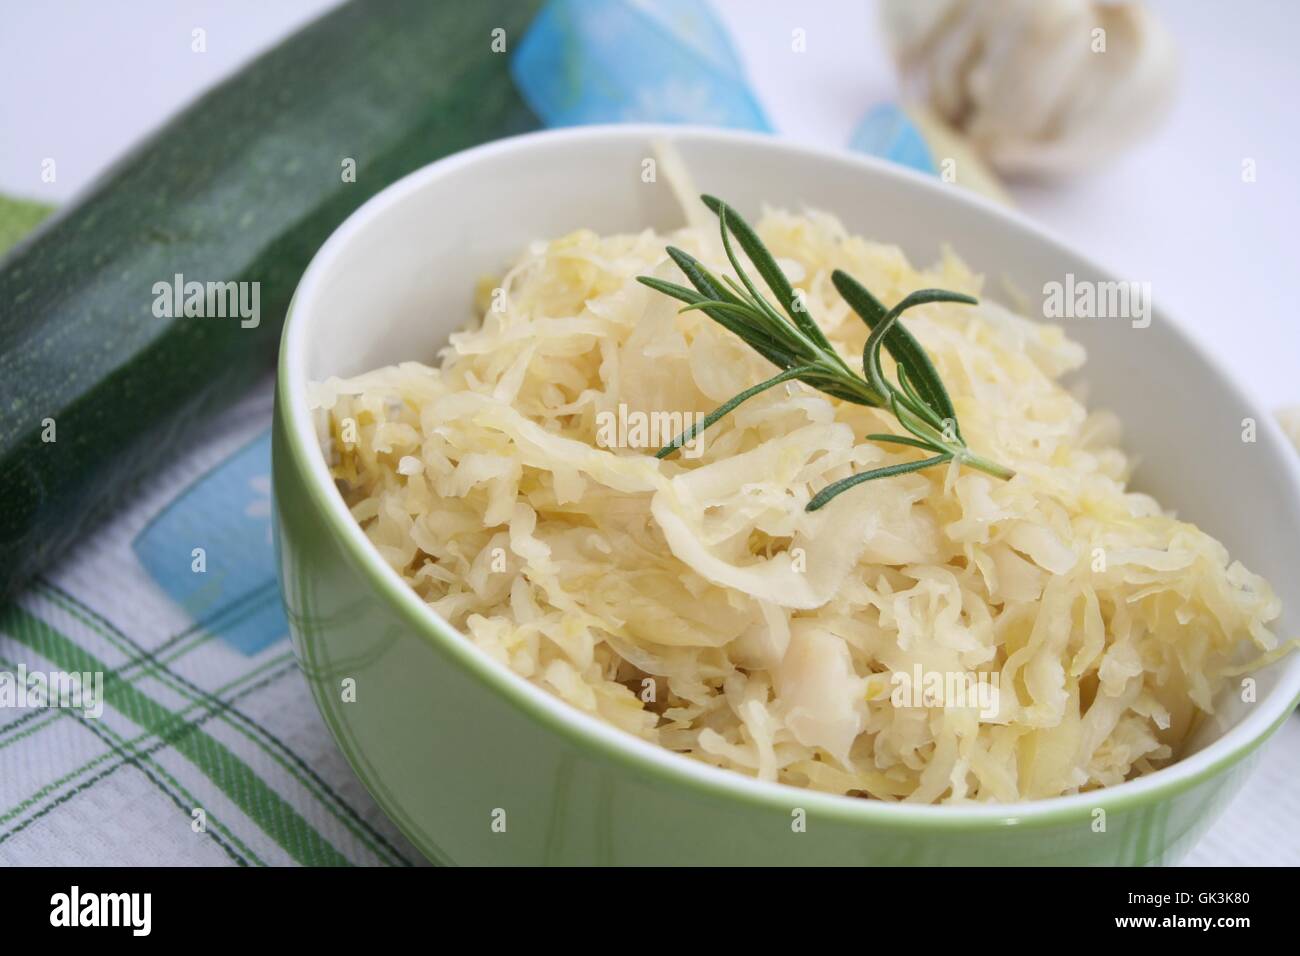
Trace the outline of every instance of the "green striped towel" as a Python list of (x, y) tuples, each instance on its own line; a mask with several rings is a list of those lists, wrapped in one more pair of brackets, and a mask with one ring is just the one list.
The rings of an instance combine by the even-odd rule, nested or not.
[(175, 463), (132, 505), (0, 613), (0, 677), (102, 672), (104, 705), (98, 717), (91, 708), (0, 705), (0, 864), (339, 865), (413, 864), (423, 859), (379, 810), (344, 761), (320, 719), (282, 628), (254, 647), (229, 639), (243, 621), (277, 619), (280, 599), (273, 579), (246, 593), (228, 589), (195, 616), (152, 579), (132, 546), (160, 513), (269, 425), (272, 384), (268, 381), (214, 425), (204, 446)]

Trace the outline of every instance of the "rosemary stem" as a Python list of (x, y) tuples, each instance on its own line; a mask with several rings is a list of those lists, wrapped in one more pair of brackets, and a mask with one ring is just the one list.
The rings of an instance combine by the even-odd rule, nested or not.
[(957, 452), (957, 456), (962, 463), (999, 479), (1008, 480), (1015, 476), (1015, 471), (970, 452), (968, 448), (964, 447)]
[(951, 442), (943, 440), (942, 436), (934, 432), (933, 426), (918, 417), (908, 408), (900, 407), (898, 418), (908, 429), (928, 443), (936, 451), (945, 451), (960, 462), (999, 479), (1008, 480), (1016, 475), (1013, 470), (974, 453), (962, 442)]
[[(933, 452), (931, 457), (872, 469), (830, 484), (809, 501), (807, 510), (816, 510), (840, 493), (863, 482), (917, 471), (952, 460), (1006, 481), (1016, 472), (971, 452), (961, 435), (952, 401), (927, 354), (898, 320), (908, 308), (935, 302), (978, 304), (973, 297), (940, 289), (915, 290), (889, 309), (847, 274), (837, 270), (831, 277), (835, 287), (871, 330), (864, 348), (861, 375), (855, 372), (796, 298), (796, 291), (754, 230), (721, 200), (704, 195), (704, 203), (718, 216), (723, 249), (737, 276), (716, 275), (685, 251), (669, 246), (666, 251), (690, 281), (696, 291), (652, 277), (637, 277), (647, 286), (687, 304), (681, 311), (699, 310), (736, 335), (783, 372), (733, 397), (657, 452), (656, 458), (666, 457), (749, 398), (793, 378), (836, 398), (888, 411), (912, 437), (878, 435), (868, 437)], [(746, 272), (731, 242), (733, 235), (785, 312), (773, 306)], [(879, 361), (882, 347), (888, 350), (896, 362), (898, 385), (885, 378)]]

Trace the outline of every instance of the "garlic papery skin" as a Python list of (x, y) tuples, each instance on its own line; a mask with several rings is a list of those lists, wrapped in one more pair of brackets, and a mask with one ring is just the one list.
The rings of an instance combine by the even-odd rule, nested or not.
[(1152, 129), (1172, 103), (1177, 71), (1177, 55), (1169, 32), (1141, 3), (1130, 0), (881, 0), (882, 17), (907, 95), (919, 97), (935, 115), (961, 134), (1000, 172), (1015, 175), (1056, 175), (1083, 171), (1105, 162)]

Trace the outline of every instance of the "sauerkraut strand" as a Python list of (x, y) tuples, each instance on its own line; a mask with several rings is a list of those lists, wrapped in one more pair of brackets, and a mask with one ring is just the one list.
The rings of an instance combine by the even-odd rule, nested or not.
[[(965, 444), (949, 394), (927, 354), (899, 321), (903, 311), (936, 302), (978, 305), (975, 297), (935, 288), (911, 292), (889, 310), (848, 274), (836, 269), (831, 279), (838, 292), (871, 330), (863, 351), (863, 373), (857, 374), (834, 347), (808, 311), (804, 301), (751, 226), (725, 202), (705, 194), (702, 202), (718, 216), (723, 248), (737, 278), (716, 275), (686, 251), (670, 246), (666, 250), (693, 286), (694, 290), (651, 276), (637, 277), (646, 286), (685, 303), (680, 312), (701, 311), (784, 371), (735, 395), (659, 450), (656, 457), (664, 459), (757, 394), (795, 379), (834, 397), (862, 405), (887, 409), (911, 436), (867, 435), (868, 439), (910, 446), (934, 453), (932, 457), (861, 472), (827, 485), (807, 503), (807, 510), (816, 511), (839, 494), (867, 481), (903, 474), (954, 461), (1006, 481), (1015, 475), (1012, 470), (972, 452)], [(785, 313), (771, 304), (744, 269), (731, 243), (734, 236)], [(896, 363), (897, 385), (886, 377), (880, 361), (881, 348), (888, 350)]]

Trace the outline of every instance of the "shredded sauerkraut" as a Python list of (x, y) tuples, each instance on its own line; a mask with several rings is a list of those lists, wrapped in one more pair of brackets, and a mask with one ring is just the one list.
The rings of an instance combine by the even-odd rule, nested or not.
[[(1115, 784), (1166, 764), (1246, 653), (1276, 651), (1267, 624), (1280, 610), (1267, 583), (1230, 559), (1221, 543), (1125, 486), (1127, 466), (1114, 416), (1089, 412), (1058, 380), (1084, 362), (1084, 350), (1055, 326), (1027, 320), (983, 298), (979, 307), (934, 304), (908, 312), (906, 324), (930, 354), (950, 391), (969, 446), (1017, 471), (1006, 483), (956, 466), (865, 483), (810, 514), (803, 507), (818, 489), (857, 470), (910, 460), (909, 450), (862, 438), (892, 428), (888, 413), (837, 401), (796, 382), (755, 397), (706, 433), (698, 455), (658, 460), (630, 428), (617, 427), (622, 443), (599, 439), (609, 423), (706, 412), (774, 371), (734, 334), (633, 281), (639, 273), (681, 281), (663, 249), (669, 241), (730, 275), (716, 232), (699, 225), (675, 233), (599, 236), (587, 230), (532, 245), (502, 278), (481, 284), (479, 320), (452, 338), (437, 368), (413, 362), (312, 385), (325, 453), (352, 513), (382, 556), (426, 602), (487, 654), (576, 707), (681, 754), (760, 778), (837, 793), (916, 802), (1007, 801), (1053, 796)], [(832, 289), (831, 271), (843, 267), (888, 304), (923, 286), (981, 293), (981, 280), (950, 253), (931, 269), (916, 270), (897, 248), (851, 236), (831, 215), (768, 210), (757, 227), (833, 344), (859, 364), (867, 330)], [(995, 688), (995, 702), (963, 700), (955, 677)]]

